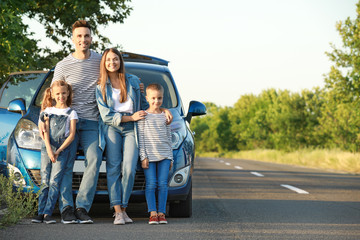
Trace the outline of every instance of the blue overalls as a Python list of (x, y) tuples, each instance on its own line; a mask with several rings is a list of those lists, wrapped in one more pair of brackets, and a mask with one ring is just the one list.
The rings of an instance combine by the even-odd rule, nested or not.
[[(52, 163), (47, 153), (44, 141), (41, 150), (41, 186), (39, 198), (38, 210), (38, 214), (45, 214), (52, 215), (53, 211), (59, 195), (59, 188), (64, 174), (64, 170), (67, 162), (70, 156), (70, 145), (60, 153), (55, 163)], [(70, 114), (73, 110), (69, 109), (66, 115), (61, 115), (49, 114), (49, 131), (50, 141), (51, 147), (54, 152), (60, 147), (65, 140), (67, 138), (65, 134), (66, 130), (66, 123), (68, 118)], [(41, 112), (40, 118), (43, 122), (44, 116), (47, 113)]]

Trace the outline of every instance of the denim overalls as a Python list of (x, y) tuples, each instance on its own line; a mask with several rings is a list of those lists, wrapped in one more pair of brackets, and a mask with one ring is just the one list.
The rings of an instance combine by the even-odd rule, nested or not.
[[(59, 195), (59, 188), (64, 174), (64, 170), (67, 162), (69, 158), (70, 154), (71, 145), (69, 146), (60, 153), (55, 163), (52, 163), (47, 153), (44, 141), (41, 150), (41, 186), (39, 198), (38, 214), (45, 214), (52, 215), (55, 205)], [(65, 140), (67, 138), (65, 134), (66, 130), (66, 126), (67, 120), (70, 114), (74, 110), (70, 109), (67, 111), (67, 115), (61, 115), (49, 114), (49, 131), (50, 141), (51, 147), (54, 152), (60, 147)], [(46, 113), (42, 112), (39, 118), (43, 121), (44, 116)]]

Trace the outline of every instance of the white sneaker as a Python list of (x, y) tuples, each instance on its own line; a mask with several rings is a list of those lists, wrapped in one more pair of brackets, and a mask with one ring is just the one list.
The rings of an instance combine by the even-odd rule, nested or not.
[(115, 217), (114, 224), (117, 225), (123, 225), (125, 224), (125, 220), (122, 212), (118, 212), (120, 213), (114, 213), (113, 217)]
[(129, 217), (125, 211), (122, 212), (123, 216), (123, 217), (125, 221), (125, 223), (133, 223), (133, 220), (130, 218)]

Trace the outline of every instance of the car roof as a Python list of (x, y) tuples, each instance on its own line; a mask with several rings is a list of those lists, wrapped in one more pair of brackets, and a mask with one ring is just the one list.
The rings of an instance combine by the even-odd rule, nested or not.
[(148, 63), (155, 64), (159, 65), (168, 66), (169, 61), (151, 56), (140, 54), (133, 53), (127, 52), (122, 52), (122, 56), (123, 56), (125, 62), (135, 62)]
[(24, 74), (39, 73), (47, 73), (48, 71), (39, 70), (37, 71), (28, 71), (14, 72), (10, 73), (9, 76), (14, 75)]

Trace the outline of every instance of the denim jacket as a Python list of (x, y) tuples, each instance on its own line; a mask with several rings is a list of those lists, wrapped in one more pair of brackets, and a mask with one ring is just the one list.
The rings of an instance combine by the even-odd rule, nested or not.
[[(103, 97), (101, 90), (100, 85), (97, 85), (96, 92), (96, 98), (98, 107), (100, 114), (99, 123), (100, 133), (99, 146), (103, 151), (105, 148), (105, 138), (104, 134), (107, 130), (108, 126), (112, 126), (116, 127), (120, 125), (122, 119), (123, 113), (114, 110), (114, 103), (112, 97), (112, 86), (110, 80), (108, 79), (105, 89), (106, 97), (106, 102), (104, 102)], [(139, 86), (140, 82), (139, 78), (133, 75), (126, 73), (125, 77), (127, 89), (128, 97), (130, 97), (133, 103), (133, 113), (138, 111), (147, 109), (149, 106), (147, 102), (143, 93), (141, 93)], [(136, 138), (136, 142), (138, 145), (138, 137), (137, 122), (134, 122), (134, 129)]]

